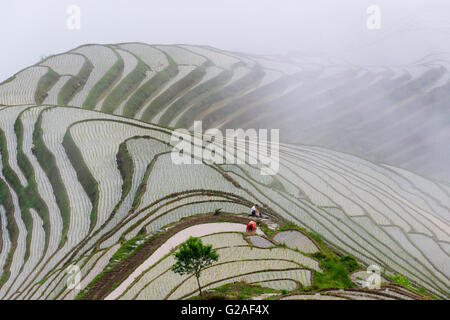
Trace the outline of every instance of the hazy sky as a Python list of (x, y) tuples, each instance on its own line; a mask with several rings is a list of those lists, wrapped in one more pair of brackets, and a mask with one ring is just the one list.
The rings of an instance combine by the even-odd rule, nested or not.
[[(167, 0), (160, 1), (144, 0), (70, 0), (1, 0), (0, 5), (0, 34), (2, 46), (0, 52), (0, 82), (21, 69), (37, 62), (41, 56), (63, 52), (85, 43), (112, 43), (137, 41), (151, 43), (178, 43), (205, 44), (228, 50), (262, 54), (285, 54), (294, 50), (310, 55), (326, 55), (340, 57), (357, 64), (398, 64), (405, 63), (432, 52), (450, 51), (450, 1), (446, 0), (291, 0)], [(371, 5), (378, 5), (381, 11), (381, 30), (369, 30), (366, 25), (368, 17), (366, 10)], [(69, 30), (66, 23), (68, 18), (67, 9), (69, 5), (77, 5), (81, 10), (81, 30)]]

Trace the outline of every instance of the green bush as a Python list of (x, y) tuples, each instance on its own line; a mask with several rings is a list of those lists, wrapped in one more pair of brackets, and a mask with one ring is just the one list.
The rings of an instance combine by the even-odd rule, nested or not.
[(324, 272), (316, 272), (315, 274), (313, 288), (320, 289), (333, 287), (342, 288), (350, 288), (354, 286), (351, 280), (344, 264), (343, 264), (338, 260), (331, 258), (327, 257), (322, 260), (320, 265)]
[(341, 263), (344, 267), (349, 273), (353, 272), (361, 268), (361, 267), (357, 261), (353, 256), (349, 255), (341, 257), (339, 259)]

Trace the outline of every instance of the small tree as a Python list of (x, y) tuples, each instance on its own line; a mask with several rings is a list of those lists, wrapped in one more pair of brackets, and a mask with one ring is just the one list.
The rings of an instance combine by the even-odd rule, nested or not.
[(203, 245), (201, 238), (191, 237), (188, 240), (181, 244), (180, 249), (175, 254), (176, 262), (171, 269), (172, 271), (181, 275), (192, 274), (196, 277), (200, 293), (200, 296), (203, 296), (199, 279), (201, 270), (216, 261), (218, 261), (219, 256), (216, 251), (212, 249), (212, 245)]

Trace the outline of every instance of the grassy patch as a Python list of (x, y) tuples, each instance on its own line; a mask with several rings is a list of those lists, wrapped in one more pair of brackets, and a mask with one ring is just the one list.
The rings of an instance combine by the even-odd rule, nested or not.
[(306, 233), (313, 239), (318, 242), (323, 242), (322, 236), (319, 234), (315, 232), (313, 232), (311, 231)]
[(400, 274), (396, 274), (391, 276), (387, 275), (388, 279), (389, 278), (395, 283), (402, 285), (409, 288), (412, 288), (412, 285), (410, 280), (406, 277)]
[(314, 278), (313, 289), (336, 288), (341, 288), (341, 289), (354, 287), (354, 285), (350, 278), (349, 274), (354, 271), (358, 269), (358, 264), (354, 258), (350, 256), (339, 257), (326, 255), (322, 253), (318, 253), (311, 255), (319, 261), (320, 265), (324, 272), (316, 272)]
[(58, 105), (64, 106), (67, 105), (70, 100), (83, 88), (87, 81), (94, 67), (93, 65), (87, 58), (83, 65), (78, 74), (70, 78), (63, 86), (58, 94)]
[(258, 221), (257, 220), (257, 224), (266, 235), (270, 238), (274, 237), (272, 236), (278, 231), (270, 229), (264, 222)]
[(418, 287), (414, 286), (410, 279), (405, 276), (400, 274), (390, 275), (383, 273), (383, 275), (391, 280), (395, 283), (403, 286), (411, 290), (420, 294), (436, 300), (439, 300), (439, 298), (429, 292), (423, 287), (422, 286)]
[(203, 298), (199, 296), (192, 297), (187, 300), (248, 300), (253, 297), (259, 296), (265, 293), (281, 293), (281, 291), (269, 288), (262, 287), (258, 285), (250, 284), (243, 281), (240, 282), (230, 283), (211, 290), (205, 293)]
[(321, 252), (310, 254), (309, 255), (319, 261), (320, 266), (324, 272), (316, 272), (315, 274), (312, 289), (336, 288), (335, 287), (343, 289), (355, 287), (350, 277), (351, 273), (361, 268), (361, 267), (355, 258), (351, 255), (341, 256), (337, 256), (324, 242), (321, 236), (314, 232), (306, 232), (310, 237), (314, 239), (321, 249)]
[(307, 235), (315, 241), (322, 251), (329, 255), (334, 255), (334, 253), (328, 247), (324, 242), (322, 237), (321, 235), (317, 233), (312, 231), (308, 231), (304, 228), (297, 225), (293, 223), (287, 223), (278, 228), (277, 232), (284, 231), (293, 230), (297, 230)]
[[(316, 241), (322, 252), (307, 255), (319, 261), (320, 265), (324, 272), (316, 272), (314, 278), (314, 283), (312, 287), (310, 287), (302, 291), (308, 291), (329, 288), (338, 288), (342, 289), (355, 287), (350, 278), (350, 274), (363, 268), (352, 255), (340, 256), (336, 255), (324, 242), (321, 235), (312, 231), (308, 231), (292, 223), (289, 223), (279, 228), (278, 231), (297, 229), (307, 234)], [(399, 274), (392, 276), (384, 274), (385, 277), (389, 278), (396, 283), (404, 286), (430, 298), (437, 299), (437, 297), (427, 292), (425, 288), (415, 288), (407, 277)]]
[(41, 105), (42, 103), (48, 95), (48, 92), (53, 85), (59, 80), (60, 76), (56, 72), (49, 68), (48, 72), (43, 76), (42, 76), (37, 85), (37, 86), (35, 94), (35, 101), (37, 105)]
[(122, 246), (118, 249), (116, 253), (114, 253), (105, 269), (107, 271), (111, 269), (121, 261), (124, 259), (128, 258), (130, 256), (143, 244), (146, 239), (146, 235), (141, 233), (142, 234), (139, 234), (133, 238), (127, 241), (122, 243)]
[(308, 231), (304, 228), (300, 227), (293, 223), (289, 223), (280, 227), (277, 231), (298, 230), (306, 234), (314, 240), (321, 250), (322, 251), (312, 254), (302, 253), (313, 258), (318, 261), (323, 272), (315, 272), (313, 285), (305, 290), (309, 291), (328, 288), (352, 288), (354, 285), (350, 277), (351, 273), (361, 268), (361, 267), (355, 258), (351, 255), (343, 256), (337, 256), (324, 242), (320, 234)]
[(424, 287), (420, 286), (420, 287), (416, 289), (414, 288), (418, 293), (428, 297), (435, 300), (440, 300), (442, 299), (434, 295), (427, 291)]

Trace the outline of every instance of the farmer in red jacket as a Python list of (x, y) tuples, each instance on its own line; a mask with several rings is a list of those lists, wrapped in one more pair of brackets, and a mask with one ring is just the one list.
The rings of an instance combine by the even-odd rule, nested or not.
[(247, 226), (246, 229), (246, 231), (251, 233), (256, 231), (256, 222), (254, 221), (250, 221)]

